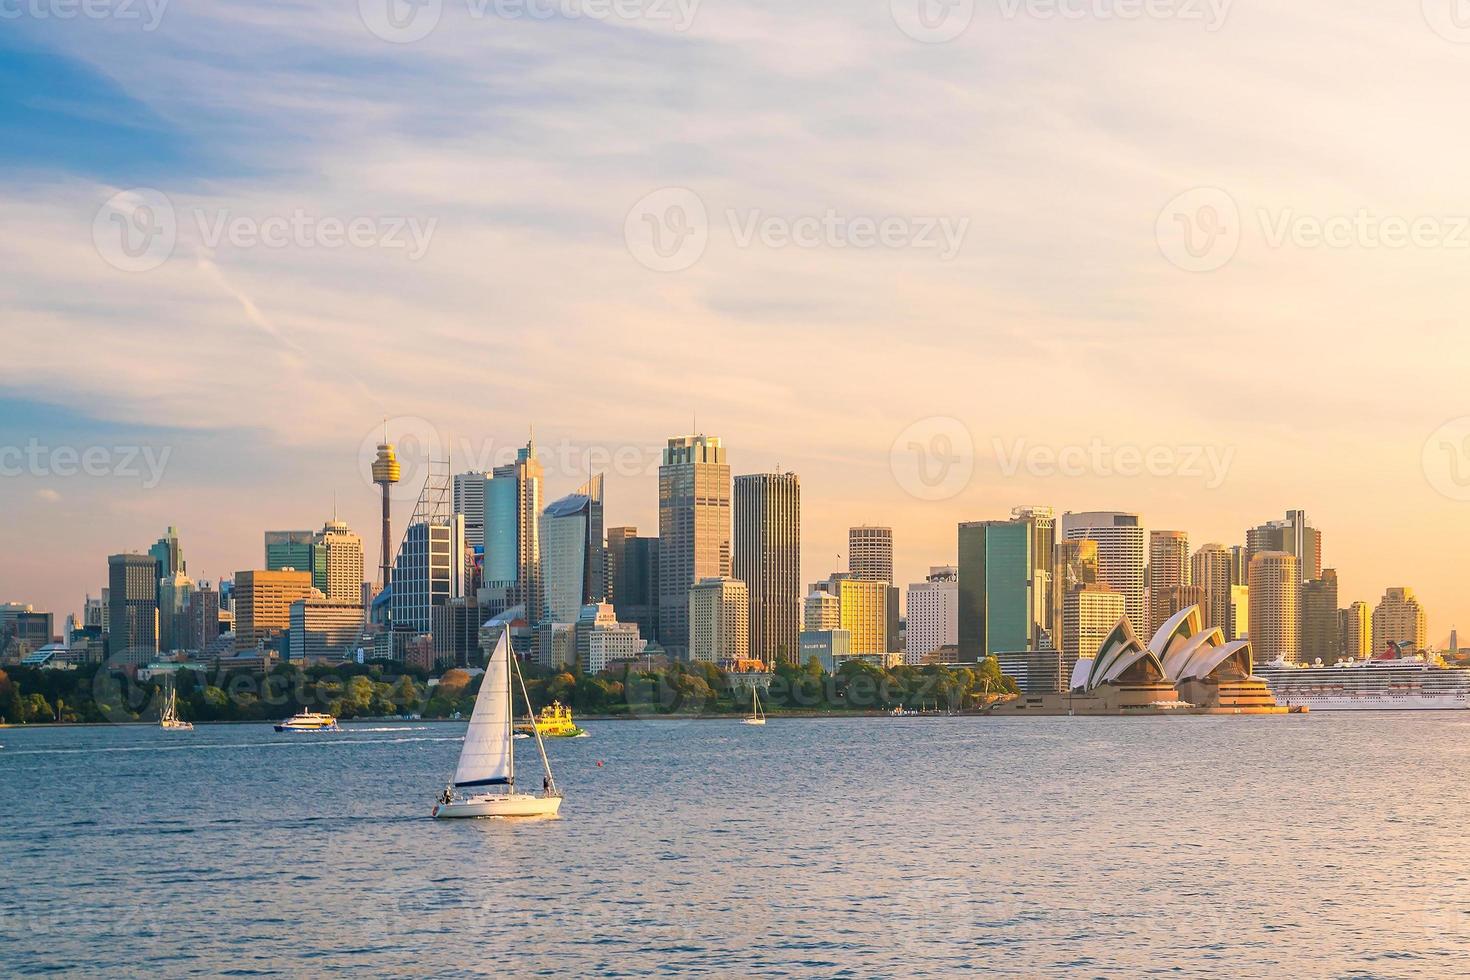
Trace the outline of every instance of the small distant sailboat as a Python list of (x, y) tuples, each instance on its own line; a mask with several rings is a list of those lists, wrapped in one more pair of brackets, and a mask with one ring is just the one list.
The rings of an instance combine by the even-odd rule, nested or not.
[[(511, 674), (514, 669), (529, 714), (530, 702), (518, 664), (510, 651), (507, 630), (502, 632), (489, 661), (465, 737), (452, 784), (447, 787), (431, 814), (436, 818), (555, 816), (563, 800), (554, 780), (539, 729), (532, 724), (545, 775), (541, 795), (516, 792)], [(504, 787), (504, 792), (479, 792), (493, 787)], [(459, 790), (471, 791), (465, 795), (458, 795)]]
[(164, 708), (160, 720), (160, 727), (166, 730), (179, 731), (192, 731), (194, 727), (191, 722), (180, 719), (177, 712), (176, 691), (171, 677), (166, 680), (167, 693)]
[(766, 724), (765, 716), (759, 702), (757, 689), (755, 685), (752, 685), (752, 709), (751, 713), (741, 720), (747, 725), (751, 725), (762, 726)]

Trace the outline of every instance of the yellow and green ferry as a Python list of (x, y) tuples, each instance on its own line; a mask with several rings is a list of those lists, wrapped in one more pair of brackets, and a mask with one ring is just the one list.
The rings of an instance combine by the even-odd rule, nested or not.
[(535, 734), (538, 729), (542, 738), (572, 738), (585, 736), (587, 733), (573, 722), (571, 709), (556, 701), (542, 709), (535, 721), (534, 726), (528, 722), (518, 726), (517, 731), (528, 735)]

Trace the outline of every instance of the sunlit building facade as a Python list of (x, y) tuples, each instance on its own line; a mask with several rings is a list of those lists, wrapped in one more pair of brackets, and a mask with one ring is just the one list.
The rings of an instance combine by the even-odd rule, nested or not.
[(1269, 551), (1253, 555), (1249, 568), (1249, 635), (1257, 660), (1262, 663), (1297, 663), (1300, 658), (1300, 567), (1297, 557), (1289, 552)]
[(690, 657), (690, 592), (694, 585), (706, 579), (731, 577), (732, 564), (731, 543), (731, 471), (720, 438), (699, 434), (668, 439), (659, 473), (659, 641), (672, 656), (682, 658)]
[(1068, 512), (1061, 517), (1062, 535), (1063, 540), (1094, 540), (1098, 546), (1098, 580), (1124, 595), (1130, 620), (1139, 623), (1146, 622), (1145, 568), (1146, 540), (1141, 520), (1137, 514), (1122, 512)]

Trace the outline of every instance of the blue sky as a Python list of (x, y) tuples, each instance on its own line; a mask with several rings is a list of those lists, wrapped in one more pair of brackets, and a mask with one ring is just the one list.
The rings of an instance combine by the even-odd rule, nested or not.
[[(166, 478), (152, 489), (118, 478), (4, 477), (0, 594), (66, 612), (100, 586), (107, 552), (147, 546), (167, 524), (179, 524), (195, 575), (211, 579), (257, 563), (263, 527), (315, 527), (337, 506), (360, 528), (374, 521), (358, 455), (385, 417), (409, 433), (424, 420), (458, 459), (489, 459), (535, 428), (543, 445), (567, 448), (549, 498), (577, 485), (588, 446), (645, 459), (692, 420), (725, 438), (737, 473), (786, 466), (804, 477), (806, 581), (832, 570), (852, 523), (893, 523), (904, 579), (953, 557), (956, 521), (1001, 516), (1018, 503), (1139, 510), (1151, 527), (1188, 529), (1194, 543), (1241, 540), (1245, 528), (1301, 506), (1322, 526), (1348, 600), (1407, 583), (1425, 596), (1435, 636), (1470, 613), (1443, 539), (1466, 515), (1431, 447), (1441, 426), (1465, 416), (1465, 251), (1452, 242), (1470, 139), (1461, 124), (1470, 52), (1427, 4), (1234, 2), (1214, 25), (1179, 16), (1124, 20), (1103, 0), (1064, 20), (1033, 4), (979, 3), (969, 28), (944, 44), (915, 39), (905, 0), (698, 3), (686, 30), (654, 15), (626, 22), (474, 16), (474, 5), (446, 0), (434, 30), (414, 43), (388, 43), (371, 31), (376, 0), (359, 3), (168, 3), (153, 31), (136, 21), (23, 18), (0, 23), (0, 193), (8, 231), (0, 242), (0, 306), (9, 356), (0, 365), (0, 436), (11, 445), (170, 445)], [(1230, 450), (1231, 470), (1218, 489), (1191, 475), (1005, 473), (997, 447), (1017, 442), (1055, 452), (1081, 446)], [(891, 464), (895, 440), (957, 420), (975, 447), (974, 477), (943, 501), (915, 495)], [(656, 271), (634, 241), (641, 202), (666, 189), (694, 194), (706, 213), (708, 247), (687, 269)], [(965, 222), (962, 246), (950, 257), (917, 246), (741, 237), (742, 226), (789, 228), (830, 214), (917, 229), (927, 220)], [(1179, 196), (1216, 189), (1236, 207), (1238, 249), (1216, 269), (1190, 272), (1165, 214)], [(1313, 245), (1301, 224), (1359, 213), (1438, 221), (1444, 241), (1406, 248)], [(656, 487), (645, 467), (610, 477), (609, 522), (654, 526)], [(145, 270), (105, 237), (142, 231), (167, 206), (173, 245)], [(272, 246), (259, 235), (298, 218), (308, 231)], [(336, 241), (351, 222), (367, 222), (359, 245)]]

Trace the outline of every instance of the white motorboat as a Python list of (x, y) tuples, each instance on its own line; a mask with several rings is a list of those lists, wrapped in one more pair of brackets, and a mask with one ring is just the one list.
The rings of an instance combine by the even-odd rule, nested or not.
[(741, 720), (747, 725), (762, 726), (766, 724), (765, 716), (759, 702), (756, 685), (752, 685), (752, 713)]
[(556, 787), (539, 729), (532, 724), (544, 771), (543, 790), (539, 795), (516, 791), (511, 673), (515, 672), (529, 714), (531, 705), (515, 658), (511, 652), (507, 629), (500, 637), (491, 656), (474, 707), (453, 780), (432, 810), (434, 818), (511, 817), (556, 816), (563, 799)]

